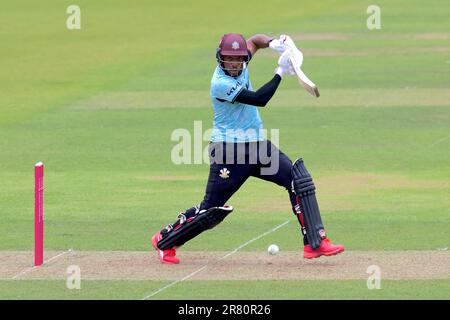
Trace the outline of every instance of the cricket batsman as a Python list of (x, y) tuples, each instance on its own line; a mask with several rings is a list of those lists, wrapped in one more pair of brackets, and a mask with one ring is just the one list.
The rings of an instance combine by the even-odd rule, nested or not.
[[(278, 40), (262, 34), (252, 36), (247, 41), (241, 34), (232, 33), (223, 35), (216, 51), (217, 66), (211, 79), (210, 96), (214, 114), (214, 123), (209, 146), (210, 165), (209, 176), (204, 197), (200, 203), (180, 213), (174, 223), (168, 225), (151, 237), (151, 241), (162, 263), (175, 264), (181, 262), (176, 256), (176, 249), (201, 233), (218, 225), (233, 211), (233, 207), (225, 204), (250, 176), (274, 183), (286, 189), (292, 206), (293, 212), (296, 216), (303, 236), (304, 258), (308, 259), (334, 255), (344, 251), (344, 246), (332, 244), (325, 233), (315, 192), (315, 185), (302, 159), (297, 159), (294, 163), (277, 147), (264, 137), (263, 126), (258, 109), (267, 105), (277, 89), (284, 76), (295, 74), (292, 61), (299, 61), (298, 53), (285, 44), (293, 43), (289, 36), (282, 35)], [(252, 58), (258, 50), (269, 47), (280, 54), (274, 76), (258, 90), (254, 90), (250, 81), (248, 66)]]

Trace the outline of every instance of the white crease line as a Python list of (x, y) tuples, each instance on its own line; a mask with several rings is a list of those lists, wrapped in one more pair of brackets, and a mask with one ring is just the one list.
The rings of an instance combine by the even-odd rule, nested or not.
[(42, 266), (47, 264), (52, 261), (64, 255), (73, 251), (74, 250), (70, 249), (68, 250), (63, 252), (43, 262), (43, 265), (39, 266), (34, 266), (23, 271), (11, 278), (14, 280), (21, 276)]
[(196, 271), (181, 279), (175, 281), (151, 294), (141, 299), (141, 300), (145, 300), (159, 293), (172, 286), (189, 278), (200, 272), (206, 268), (208, 266), (206, 265)]
[[(252, 239), (241, 245), (229, 253), (216, 260), (216, 262), (224, 259), (230, 256), (249, 244), (275, 231), (289, 223), (289, 219), (287, 221), (268, 231), (263, 234), (256, 237)], [(190, 278), (208, 267), (208, 264), (204, 265), (204, 266), (190, 274), (165, 286), (161, 288), (153, 293), (141, 299), (141, 300), (145, 300), (156, 295), (157, 294), (174, 285), (185, 280)]]
[(250, 240), (237, 248), (231, 252), (222, 257), (217, 260), (218, 261), (222, 260), (235, 253), (244, 247), (253, 242), (275, 231), (280, 228), (289, 223), (289, 220), (288, 220), (276, 227), (259, 236), (255, 238)]

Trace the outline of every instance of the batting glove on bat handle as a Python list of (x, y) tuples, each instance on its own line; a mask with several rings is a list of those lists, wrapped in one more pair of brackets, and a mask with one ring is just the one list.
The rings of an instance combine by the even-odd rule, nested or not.
[(269, 43), (269, 47), (273, 50), (280, 54), (280, 55), (284, 53), (288, 48), (289, 47), (284, 44), (285, 38), (285, 36), (283, 35), (278, 39), (274, 39)]
[(289, 50), (287, 50), (279, 57), (278, 62), (278, 66), (275, 70), (275, 73), (281, 76), (282, 78), (284, 74), (293, 75), (296, 73), (293, 69), (292, 65), (289, 60), (293, 53)]

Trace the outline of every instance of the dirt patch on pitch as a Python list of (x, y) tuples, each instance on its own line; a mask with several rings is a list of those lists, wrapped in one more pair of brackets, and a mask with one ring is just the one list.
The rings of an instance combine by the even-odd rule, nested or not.
[[(183, 262), (178, 265), (164, 265), (160, 263), (154, 252), (81, 252), (73, 251), (42, 266), (31, 270), (32, 252), (4, 252), (0, 253), (0, 279), (11, 279), (21, 273), (17, 279), (47, 279), (64, 280), (68, 278), (67, 267), (76, 265), (80, 268), (82, 280), (162, 280), (173, 281), (189, 277), (185, 280), (281, 280), (285, 279), (298, 280), (326, 280), (367, 279), (369, 266), (379, 267), (382, 279), (408, 280), (417, 279), (450, 279), (450, 251), (386, 251), (382, 252), (372, 251), (351, 251), (335, 256), (309, 260), (303, 258), (301, 252), (281, 252), (274, 257), (264, 252), (238, 252), (231, 254), (227, 252), (204, 252), (180, 251), (178, 255)], [(59, 253), (57, 252), (46, 252), (46, 259)], [(29, 272), (22, 273), (25, 269)]]

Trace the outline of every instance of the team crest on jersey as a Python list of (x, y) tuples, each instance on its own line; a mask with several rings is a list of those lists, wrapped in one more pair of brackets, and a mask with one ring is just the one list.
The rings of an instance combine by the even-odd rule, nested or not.
[(237, 50), (240, 49), (239, 43), (236, 41), (235, 40), (232, 44), (232, 48), (233, 50)]
[(230, 171), (226, 168), (224, 168), (220, 170), (220, 172), (219, 176), (224, 179), (230, 178), (229, 177)]

